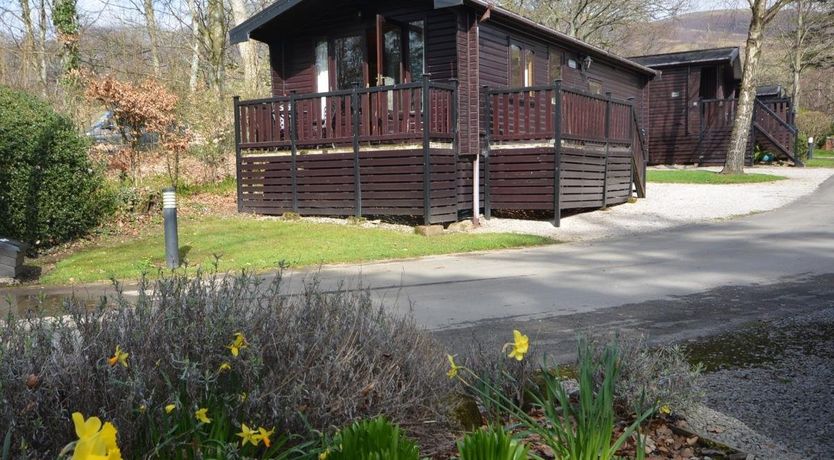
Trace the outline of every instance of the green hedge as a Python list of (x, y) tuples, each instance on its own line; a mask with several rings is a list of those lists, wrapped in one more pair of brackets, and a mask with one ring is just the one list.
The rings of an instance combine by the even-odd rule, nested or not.
[(36, 247), (44, 247), (70, 240), (83, 234), (100, 223), (107, 214), (112, 211), (113, 201), (111, 194), (107, 191), (101, 170), (92, 163), (88, 156), (89, 141), (77, 133), (69, 118), (58, 114), (46, 103), (28, 94), (0, 86), (0, 237), (9, 237), (29, 243)]

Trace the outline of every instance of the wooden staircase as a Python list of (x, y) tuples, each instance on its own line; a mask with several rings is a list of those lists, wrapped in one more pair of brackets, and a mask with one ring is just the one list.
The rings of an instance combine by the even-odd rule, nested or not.
[(768, 150), (778, 157), (780, 156), (792, 162), (797, 166), (804, 166), (795, 151), (794, 147), (796, 142), (797, 130), (793, 125), (789, 123), (766, 105), (760, 100), (756, 98), (754, 109), (753, 123), (751, 135), (755, 143)]

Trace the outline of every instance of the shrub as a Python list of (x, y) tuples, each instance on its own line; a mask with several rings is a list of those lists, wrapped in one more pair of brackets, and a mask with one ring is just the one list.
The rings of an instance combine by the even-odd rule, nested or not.
[[(619, 354), (618, 347), (613, 343), (606, 346), (601, 357), (597, 358), (585, 340), (580, 340), (578, 354), (580, 361), (578, 370), (579, 384), (578, 402), (574, 401), (565, 388), (565, 383), (558, 373), (546, 368), (540, 369), (541, 384), (533, 387), (529, 391), (534, 407), (543, 415), (541, 420), (532, 416), (514, 401), (512, 395), (506, 395), (466, 367), (459, 366), (450, 360), (451, 368), (450, 375), (457, 376), (462, 384), (477, 392), (481, 400), (486, 401), (508, 413), (522, 426), (526, 433), (534, 434), (544, 444), (552, 449), (557, 459), (595, 459), (604, 460), (616, 458), (616, 452), (637, 431), (644, 420), (654, 413), (655, 407), (650, 408), (634, 417), (634, 421), (622, 430), (618, 437), (612, 442), (616, 420), (614, 390), (618, 375)], [(526, 336), (522, 343), (516, 338), (513, 350), (522, 350), (522, 359), (528, 348)], [(597, 384), (594, 378), (599, 375), (603, 376), (601, 384)], [(638, 442), (638, 459), (643, 455)], [(478, 384), (470, 383), (474, 379)]]
[[(172, 458), (165, 453), (187, 451), (204, 456), (220, 446), (230, 452), (238, 448), (243, 424), (275, 430), (275, 440), (285, 434), (306, 436), (359, 419), (383, 415), (396, 422), (435, 419), (450, 384), (444, 373), (444, 357), (439, 346), (408, 317), (395, 317), (373, 303), (367, 291), (324, 290), (314, 280), (296, 285), (294, 295), (286, 295), (280, 276), (269, 283), (248, 275), (217, 277), (198, 274), (191, 280), (181, 277), (163, 279), (150, 286), (140, 283), (136, 299), (117, 295), (111, 307), (103, 304), (91, 311), (74, 298), (65, 300), (66, 317), (46, 318), (36, 312), (21, 320), (11, 318), (0, 326), (0, 433), (11, 432), (12, 458), (53, 458), (73, 437), (70, 413), (77, 412), (112, 422), (119, 429), (119, 444), (126, 458), (135, 458), (164, 446), (157, 458)], [(206, 408), (211, 424), (199, 426), (195, 411)], [(122, 365), (115, 347), (128, 355)]]
[(508, 415), (501, 404), (494, 404), (497, 394), (490, 397), (482, 397), (493, 391), (510, 398), (516, 406), (527, 407), (529, 402), (527, 397), (527, 392), (532, 386), (531, 382), (538, 369), (535, 364), (541, 360), (535, 350), (531, 351), (527, 358), (521, 361), (513, 359), (507, 359), (507, 355), (502, 349), (503, 343), (498, 343), (498, 338), (490, 339), (484, 342), (474, 335), (471, 340), (472, 346), (460, 360), (479, 378), (472, 381), (470, 386), (463, 386), (466, 395), (475, 398), (484, 410), (487, 418), (491, 420), (499, 420)]
[(379, 417), (375, 419), (356, 422), (340, 431), (334, 438), (330, 446), (322, 456), (328, 460), (419, 460), (419, 450), (416, 444), (405, 436), (400, 429), (383, 418)]
[(467, 435), (458, 444), (459, 460), (526, 460), (528, 457), (528, 451), (523, 443), (515, 439), (502, 428), (499, 426), (492, 426), (485, 429), (476, 431)]
[(37, 246), (49, 246), (78, 237), (98, 225), (112, 211), (113, 203), (111, 193), (107, 191), (100, 169), (90, 161), (87, 154), (88, 142), (77, 134), (70, 120), (56, 113), (45, 103), (29, 95), (0, 86), (0, 185), (0, 236), (15, 238)]
[[(675, 409), (685, 408), (701, 399), (700, 387), (701, 365), (690, 365), (681, 347), (674, 345), (663, 345), (653, 348), (648, 345), (644, 335), (616, 336), (620, 356), (619, 375), (615, 389), (615, 397), (624, 407), (641, 412), (655, 405), (667, 405)], [(593, 336), (588, 339), (589, 345), (589, 352), (593, 354), (594, 359), (600, 359), (605, 352), (606, 338)], [(602, 375), (596, 375), (597, 384), (601, 384)]]
[(141, 175), (139, 149), (140, 140), (144, 134), (155, 134), (164, 138), (167, 164), (172, 186), (176, 186), (178, 181), (180, 155), (188, 146), (186, 138), (171, 130), (175, 123), (175, 111), (178, 101), (178, 97), (154, 79), (148, 79), (139, 84), (117, 80), (110, 75), (101, 79), (87, 78), (86, 96), (88, 100), (101, 103), (112, 113), (124, 142), (129, 146), (127, 151), (132, 182), (135, 187)]

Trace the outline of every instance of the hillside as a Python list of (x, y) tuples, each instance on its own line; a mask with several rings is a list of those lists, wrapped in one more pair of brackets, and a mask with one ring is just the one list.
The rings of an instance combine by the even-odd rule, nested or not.
[(622, 52), (629, 55), (649, 54), (728, 46), (742, 46), (746, 40), (747, 28), (749, 23), (750, 11), (743, 9), (718, 10), (687, 13), (674, 18), (651, 23), (640, 29), (641, 33), (625, 43)]

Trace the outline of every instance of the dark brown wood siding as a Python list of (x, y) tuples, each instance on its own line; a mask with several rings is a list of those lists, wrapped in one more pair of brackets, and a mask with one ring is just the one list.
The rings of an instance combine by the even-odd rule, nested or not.
[(722, 64), (715, 70), (715, 63), (704, 66), (688, 65), (662, 68), (662, 75), (649, 83), (650, 110), (646, 112), (647, 135), (649, 147), (649, 164), (685, 164), (720, 165), (724, 163), (731, 127), (722, 126), (715, 128), (707, 126), (702, 132), (700, 93), (701, 75), (702, 71), (715, 71), (718, 77), (717, 84), (718, 95), (734, 96), (735, 83), (730, 65)]
[[(281, 59), (271, 59), (272, 69), (272, 92), (275, 96), (293, 93), (315, 93), (315, 41), (327, 37), (333, 37), (367, 29), (373, 26), (369, 18), (360, 19), (354, 14), (347, 14), (348, 9), (336, 7), (320, 11), (314, 19), (306, 18), (303, 29), (298, 30), (291, 28), (277, 33), (270, 41), (270, 53), (276, 52)], [(390, 19), (402, 22), (407, 22), (424, 19), (426, 23), (426, 71), (431, 74), (432, 80), (444, 81), (458, 77), (456, 39), (457, 26), (455, 14), (449, 10), (434, 10), (430, 1), (394, 0), (385, 2), (379, 1), (370, 9)], [(376, 70), (370, 69), (371, 76)]]
[(633, 98), (638, 115), (644, 113), (644, 90), (648, 80), (647, 76), (632, 70), (595, 59), (587, 73), (567, 66), (568, 59), (574, 59), (579, 65), (580, 57), (577, 53), (558, 44), (549, 42), (538, 37), (524, 34), (494, 22), (480, 23), (480, 84), (496, 88), (509, 87), (509, 46), (511, 42), (519, 42), (533, 50), (535, 57), (533, 85), (550, 84), (548, 72), (548, 50), (553, 49), (562, 54), (562, 80), (565, 87), (585, 91), (589, 91), (591, 81), (600, 83), (602, 88), (601, 93), (611, 92), (614, 97), (624, 99)]

